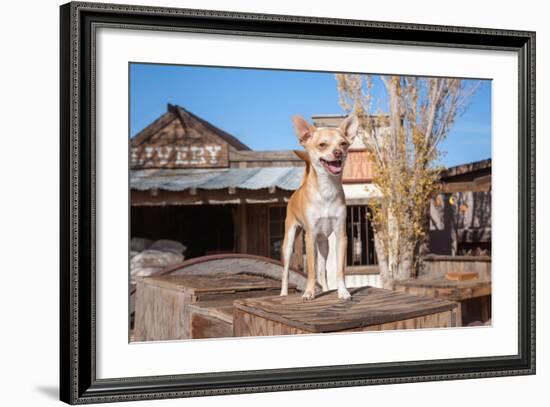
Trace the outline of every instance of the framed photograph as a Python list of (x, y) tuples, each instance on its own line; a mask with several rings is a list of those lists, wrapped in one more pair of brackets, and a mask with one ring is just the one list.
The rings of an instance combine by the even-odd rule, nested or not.
[(73, 2), (60, 7), (61, 109), (60, 400), (77, 404), (518, 375), (535, 374), (535, 33), (504, 30)]

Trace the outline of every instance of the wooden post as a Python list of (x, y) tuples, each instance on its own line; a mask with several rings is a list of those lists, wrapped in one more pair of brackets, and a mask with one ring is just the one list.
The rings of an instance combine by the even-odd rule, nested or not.
[(238, 235), (239, 243), (239, 252), (244, 253), (248, 253), (247, 234), (247, 204), (243, 202), (239, 205), (238, 216), (237, 215), (238, 220), (238, 224), (239, 236)]

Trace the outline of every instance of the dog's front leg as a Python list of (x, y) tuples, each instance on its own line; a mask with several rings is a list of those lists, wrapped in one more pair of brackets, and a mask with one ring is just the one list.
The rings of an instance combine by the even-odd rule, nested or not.
[(315, 237), (311, 231), (306, 231), (305, 235), (307, 264), (307, 279), (306, 288), (302, 297), (305, 300), (312, 300), (315, 296), (316, 269), (315, 260), (316, 256)]
[(337, 282), (338, 298), (346, 300), (351, 299), (351, 296), (346, 287), (345, 282), (345, 277), (344, 273), (347, 245), (347, 237), (345, 229), (341, 228), (335, 236), (336, 238), (337, 271)]
[(285, 222), (285, 234), (282, 248), (283, 266), (282, 283), (280, 296), (284, 296), (288, 295), (288, 287), (289, 271), (290, 263), (293, 252), (295, 240), (298, 224), (293, 217), (287, 215), (287, 218)]

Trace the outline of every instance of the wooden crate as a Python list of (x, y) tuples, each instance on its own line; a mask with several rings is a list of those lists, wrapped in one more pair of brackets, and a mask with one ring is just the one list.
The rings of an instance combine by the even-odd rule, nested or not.
[[(280, 281), (256, 275), (220, 273), (216, 274), (187, 276), (183, 275), (167, 275), (151, 277), (144, 277), (137, 279), (134, 340), (139, 341), (170, 340), (233, 336), (233, 300), (243, 298), (278, 295), (280, 290)], [(291, 285), (290, 290), (295, 292), (295, 286)]]
[(336, 291), (324, 293), (311, 301), (303, 301), (300, 294), (290, 295), (286, 297), (254, 298), (235, 301), (233, 321), (234, 336), (261, 336), (350, 331), (361, 331), (424, 328), (457, 327), (457, 304), (446, 300), (411, 296), (405, 293), (371, 287), (361, 287), (350, 290), (352, 297), (351, 301), (338, 300)]
[(460, 304), (459, 313), (460, 318), (459, 325), (463, 325), (463, 321), (467, 324), (473, 317), (473, 312), (472, 308), (480, 308), (475, 310), (475, 314), (479, 314), (482, 323), (489, 321), (491, 317), (491, 297), (492, 289), (491, 280), (482, 279), (466, 280), (450, 280), (442, 276), (427, 276), (422, 278), (400, 281), (395, 283), (394, 289), (408, 293), (412, 295), (446, 299), (450, 301), (455, 301)]

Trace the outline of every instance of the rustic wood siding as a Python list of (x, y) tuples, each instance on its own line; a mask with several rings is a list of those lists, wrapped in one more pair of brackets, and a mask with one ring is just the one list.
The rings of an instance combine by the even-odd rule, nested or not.
[[(233, 302), (238, 299), (271, 296), (277, 296), (280, 289), (280, 282), (267, 277), (241, 274), (218, 273), (205, 276), (197, 276), (171, 274), (139, 278), (137, 283), (134, 340), (139, 341), (170, 340), (233, 336)], [(295, 293), (296, 287), (292, 284), (290, 292)]]
[(166, 289), (139, 281), (137, 282), (134, 337), (135, 341), (149, 341), (169, 339), (185, 339), (190, 337), (190, 330), (188, 314), (188, 304), (191, 302), (189, 296), (180, 291)]
[(229, 153), (228, 144), (212, 131), (196, 121), (187, 121), (185, 128), (177, 118), (159, 129), (145, 140), (140, 140), (141, 143), (131, 142), (131, 168), (194, 168), (217, 167), (228, 167)]
[(296, 156), (294, 152), (290, 150), (276, 151), (248, 151), (230, 150), (229, 157), (230, 167), (239, 168), (270, 167), (304, 167), (305, 165), (303, 161)]
[[(316, 333), (311, 330), (290, 325), (237, 308), (234, 311), (233, 334), (235, 337), (244, 336), (263, 336), (286, 335), (305, 334)], [(391, 322), (374, 324), (341, 330), (322, 331), (326, 333), (331, 332), (341, 332), (380, 331), (385, 330), (408, 329), (437, 328), (442, 328), (455, 327), (460, 325), (460, 311), (458, 306), (450, 310), (435, 313)]]

